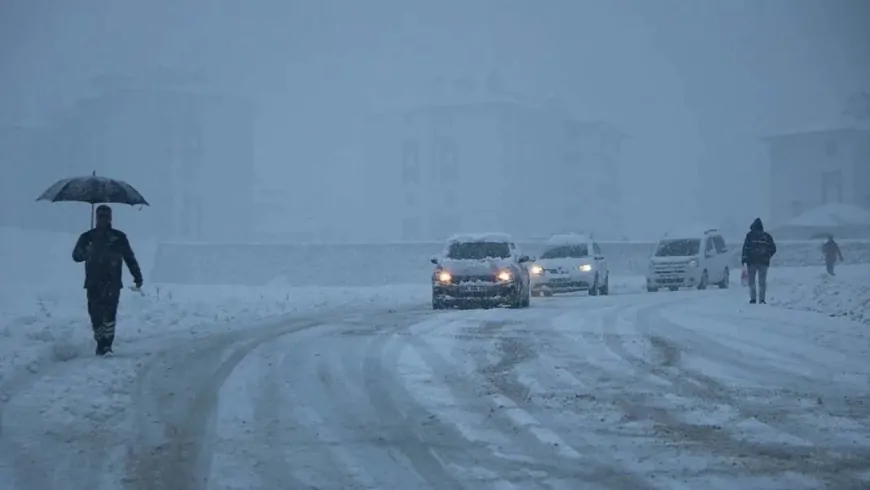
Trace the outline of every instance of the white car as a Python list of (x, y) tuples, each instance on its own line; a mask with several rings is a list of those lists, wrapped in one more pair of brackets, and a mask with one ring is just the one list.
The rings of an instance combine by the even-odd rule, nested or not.
[(705, 290), (709, 285), (716, 285), (724, 289), (730, 286), (730, 272), (729, 265), (732, 254), (728, 251), (724, 238), (717, 229), (708, 229), (703, 231), (672, 234), (659, 240), (650, 259), (646, 279), (648, 292), (654, 292), (665, 287), (675, 291), (682, 287), (692, 287)]
[(591, 295), (609, 295), (609, 270), (607, 262), (598, 244), (587, 234), (564, 234), (551, 237), (546, 243), (540, 257), (529, 267), (533, 296), (550, 296), (556, 293), (586, 291)]

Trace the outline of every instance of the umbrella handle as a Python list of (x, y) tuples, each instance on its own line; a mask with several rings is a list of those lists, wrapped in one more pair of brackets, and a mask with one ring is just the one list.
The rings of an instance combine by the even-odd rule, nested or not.
[(91, 203), (90, 208), (90, 228), (93, 229), (95, 224), (95, 211), (94, 209), (95, 205)]

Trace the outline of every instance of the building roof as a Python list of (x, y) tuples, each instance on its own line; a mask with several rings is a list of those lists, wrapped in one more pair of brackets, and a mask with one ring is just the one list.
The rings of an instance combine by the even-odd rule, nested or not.
[(785, 223), (783, 227), (827, 227), (850, 226), (870, 226), (870, 210), (854, 205), (842, 203), (829, 203), (822, 206), (809, 210)]

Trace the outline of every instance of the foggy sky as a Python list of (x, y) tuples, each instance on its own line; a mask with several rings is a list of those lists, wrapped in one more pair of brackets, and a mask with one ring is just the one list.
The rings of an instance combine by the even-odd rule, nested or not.
[[(735, 179), (723, 185), (743, 188), (746, 195), (724, 204), (715, 219), (728, 215), (743, 220), (766, 213), (766, 174), (761, 177), (766, 155), (757, 138), (767, 133), (836, 120), (846, 97), (870, 86), (870, 2), (863, 0), (557, 0), (535, 1), (501, 0), (369, 0), (363, 1), (219, 0), (4, 0), (0, 5), (0, 109), (4, 119), (45, 120), (50, 114), (88, 92), (88, 78), (109, 71), (135, 71), (161, 65), (202, 70), (214, 87), (250, 96), (259, 104), (257, 167), (266, 180), (283, 176), (322, 180), (322, 160), (336, 157), (325, 150), (344, 139), (361, 113), (427, 99), (434, 77), (468, 77), (481, 83), (489, 69), (499, 69), (511, 89), (541, 99), (556, 95), (581, 118), (609, 120), (633, 137), (624, 150), (627, 224), (658, 226), (675, 219), (710, 219), (687, 210), (685, 199), (665, 195), (648, 205), (650, 184), (678, 181), (687, 189), (703, 195), (703, 165), (729, 165)], [(299, 200), (313, 198), (300, 189)]]

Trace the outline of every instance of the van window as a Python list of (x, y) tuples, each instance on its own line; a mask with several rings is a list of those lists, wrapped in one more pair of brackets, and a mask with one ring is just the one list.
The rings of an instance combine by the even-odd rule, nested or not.
[(724, 239), (721, 235), (715, 235), (713, 239), (714, 244), (718, 253), (722, 254), (727, 252), (727, 246)]
[(593, 242), (593, 247), (594, 253), (596, 256), (600, 256), (603, 255), (599, 246), (597, 243), (598, 242)]
[(708, 238), (706, 241), (705, 251), (709, 254), (714, 254), (715, 250), (712, 238)]
[(698, 256), (701, 243), (701, 239), (669, 239), (660, 241), (655, 252), (655, 256), (660, 257), (681, 257)]

